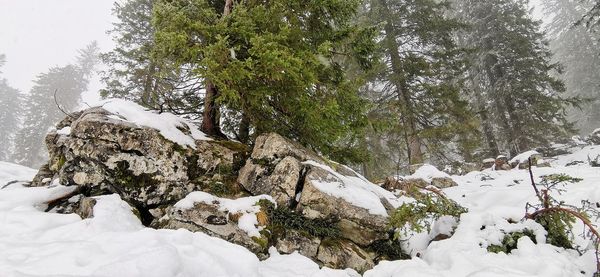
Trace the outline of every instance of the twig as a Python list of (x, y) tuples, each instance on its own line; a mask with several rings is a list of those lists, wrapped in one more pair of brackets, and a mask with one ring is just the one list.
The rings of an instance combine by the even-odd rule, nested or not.
[(57, 97), (57, 95), (58, 89), (55, 89), (53, 97), (54, 99), (55, 104), (60, 111), (64, 114), (73, 119), (76, 119), (72, 115), (68, 113), (64, 110), (63, 109), (58, 102)]
[(528, 167), (531, 183), (536, 195), (540, 201), (541, 202), (543, 203), (544, 202), (537, 187), (536, 186), (532, 170), (532, 163), (531, 158), (532, 157), (528, 158)]

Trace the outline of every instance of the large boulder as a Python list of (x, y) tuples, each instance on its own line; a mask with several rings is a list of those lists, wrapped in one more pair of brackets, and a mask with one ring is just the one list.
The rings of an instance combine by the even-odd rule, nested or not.
[(341, 231), (342, 236), (361, 246), (367, 246), (375, 241), (387, 238), (388, 211), (398, 205), (396, 198), (393, 194), (371, 183), (347, 167), (326, 160), (299, 145), (288, 140), (276, 134), (271, 133), (258, 137), (252, 154), (240, 172), (237, 182), (253, 194), (270, 194), (279, 205), (287, 206), (298, 211), (305, 217), (311, 219), (320, 219), (333, 218), (337, 219), (337, 226)]
[(594, 145), (600, 145), (600, 128), (599, 128), (595, 130), (590, 134), (590, 135), (586, 137), (586, 141), (591, 144)]
[(47, 135), (46, 142), (50, 159), (33, 181), (32, 186), (47, 185), (52, 179), (59, 179), (62, 184), (78, 187), (78, 191), (85, 196), (92, 196), (110, 193), (116, 193), (133, 206), (139, 209), (148, 224), (156, 217), (162, 216), (166, 207), (173, 204), (195, 190), (199, 190), (211, 183), (222, 181), (224, 175), (233, 173), (236, 159), (243, 150), (239, 147), (206, 138), (192, 124), (171, 114), (157, 114), (146, 111), (139, 106), (128, 102), (114, 100), (101, 107), (91, 108), (71, 115), (57, 125), (56, 129)]

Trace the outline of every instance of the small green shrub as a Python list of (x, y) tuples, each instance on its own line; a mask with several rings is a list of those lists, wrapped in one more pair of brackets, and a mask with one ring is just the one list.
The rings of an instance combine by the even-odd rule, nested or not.
[[(467, 209), (461, 206), (457, 203), (440, 195), (427, 193), (415, 199), (416, 201), (412, 203), (405, 203), (393, 212), (390, 218), (390, 224), (392, 227), (404, 230), (406, 232), (411, 231), (419, 233), (425, 231), (425, 230), (430, 231), (432, 222), (443, 216), (452, 216), (458, 218), (462, 213), (466, 213)], [(408, 223), (408, 229), (406, 228)]]
[(512, 250), (517, 249), (517, 243), (519, 239), (526, 236), (530, 238), (534, 243), (537, 243), (535, 235), (533, 231), (526, 229), (522, 230), (524, 231), (518, 232), (512, 232), (505, 235), (502, 241), (501, 245), (491, 245), (487, 247), (488, 252), (497, 253), (503, 252), (508, 254), (512, 252)]
[(340, 231), (336, 226), (338, 219), (333, 218), (321, 219), (309, 219), (304, 217), (300, 214), (286, 207), (275, 207), (275, 205), (269, 201), (261, 200), (260, 204), (266, 212), (268, 216), (269, 222), (267, 229), (277, 231), (294, 230), (311, 235), (312, 236), (323, 238), (336, 238), (340, 236)]

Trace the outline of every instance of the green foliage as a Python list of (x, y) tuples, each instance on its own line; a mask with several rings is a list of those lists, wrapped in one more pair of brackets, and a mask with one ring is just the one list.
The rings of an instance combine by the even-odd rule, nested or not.
[(427, 194), (423, 194), (423, 197), (417, 197), (413, 203), (406, 203), (404, 204), (394, 211), (390, 217), (390, 225), (395, 228), (402, 229), (406, 233), (410, 231), (419, 233), (425, 231), (430, 231), (431, 225), (433, 221), (438, 219), (443, 216), (452, 216), (458, 218), (462, 213), (466, 213), (467, 209), (461, 206), (457, 203), (449, 199), (437, 195)]
[(399, 241), (394, 239), (388, 240), (379, 240), (372, 243), (368, 248), (368, 250), (375, 253), (377, 261), (386, 260), (392, 260), (411, 259), (411, 256), (404, 252)]
[(529, 237), (536, 244), (536, 237), (533, 231), (526, 229), (519, 232), (512, 232), (505, 235), (502, 241), (501, 245), (491, 245), (487, 247), (488, 252), (497, 253), (503, 252), (508, 254), (512, 252), (512, 250), (517, 249), (517, 243), (520, 238), (525, 237)]
[[(217, 103), (230, 113), (247, 116), (255, 134), (274, 131), (297, 141), (337, 160), (351, 161), (364, 159), (366, 154), (357, 150), (356, 141), (366, 122), (363, 110), (369, 105), (357, 95), (362, 78), (348, 78), (346, 72), (348, 64), (360, 63), (364, 68), (370, 65), (370, 50), (373, 46), (370, 32), (351, 23), (351, 19), (358, 8), (359, 1), (316, 0), (236, 1), (230, 14), (225, 16), (219, 1), (196, 0), (188, 1), (179, 0), (171, 1), (161, 0), (156, 3), (154, 11), (154, 25), (156, 29), (154, 56), (161, 60), (165, 59), (190, 68), (195, 76), (216, 86), (218, 93)], [(237, 127), (236, 116), (223, 117), (225, 126)]]
[(279, 207), (275, 208), (275, 205), (269, 201), (261, 200), (260, 204), (266, 212), (268, 216), (269, 222), (267, 229), (271, 230), (275, 232), (289, 230), (294, 230), (311, 235), (311, 236), (323, 238), (337, 238), (340, 234), (340, 230), (336, 227), (337, 219), (333, 218), (323, 219), (309, 219), (304, 217), (300, 214), (285, 207)]
[(576, 221), (576, 218), (572, 215), (568, 213), (557, 211), (558, 212), (546, 213), (541, 215), (535, 218), (535, 221), (542, 225), (547, 232), (547, 243), (560, 247), (568, 249), (572, 249), (573, 247), (572, 239), (573, 239), (572, 231), (573, 225)]

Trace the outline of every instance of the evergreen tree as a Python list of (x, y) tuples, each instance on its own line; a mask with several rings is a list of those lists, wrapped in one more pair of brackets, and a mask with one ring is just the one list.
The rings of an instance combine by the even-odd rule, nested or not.
[[(373, 24), (382, 26), (380, 47), (383, 52), (383, 64), (375, 80), (372, 92), (378, 104), (375, 108), (380, 118), (391, 120), (384, 131), (386, 139), (375, 139), (385, 143), (387, 148), (396, 153), (394, 159), (398, 160), (407, 158), (410, 164), (422, 163), (427, 158), (425, 150), (430, 159), (444, 158), (451, 148), (445, 146), (475, 130), (467, 104), (460, 96), (461, 83), (460, 78), (464, 69), (464, 51), (458, 48), (453, 37), (456, 31), (464, 27), (461, 23), (447, 16), (450, 6), (449, 1), (423, 0), (371, 0), (368, 4), (369, 11), (368, 16)], [(404, 148), (405, 156), (397, 152)]]
[(584, 26), (575, 24), (583, 17), (589, 6), (579, 1), (571, 0), (548, 0), (543, 2), (544, 12), (551, 20), (548, 26), (548, 34), (551, 41), (550, 45), (554, 55), (554, 59), (565, 66), (562, 76), (565, 81), (567, 95), (591, 100), (580, 108), (569, 109), (569, 117), (576, 125), (582, 134), (588, 134), (600, 126), (600, 54), (599, 50), (600, 43), (598, 34), (587, 31)]
[[(23, 128), (17, 132), (17, 149), (14, 160), (21, 164), (32, 167), (40, 167), (46, 158), (44, 138), (50, 128), (66, 116), (60, 109), (69, 112), (77, 108), (81, 99), (81, 94), (87, 90), (88, 80), (94, 69), (97, 57), (98, 48), (95, 42), (80, 51), (75, 64), (59, 67), (53, 67), (48, 72), (40, 74), (34, 82), (34, 86), (27, 96), (25, 102)], [(56, 102), (61, 106), (58, 108)]]
[(129, 0), (115, 3), (112, 11), (118, 21), (113, 24), (113, 29), (109, 31), (116, 45), (112, 51), (101, 55), (102, 61), (110, 67), (103, 75), (103, 80), (105, 87), (101, 92), (102, 97), (114, 97), (128, 99), (150, 108), (162, 111), (166, 110), (178, 114), (200, 113), (201, 99), (197, 93), (199, 82), (192, 77), (188, 77), (188, 69), (184, 68), (173, 67), (171, 63), (163, 59), (159, 64), (153, 56), (155, 30), (152, 24), (152, 13), (155, 0)]
[[(372, 47), (371, 29), (361, 29), (350, 22), (359, 7), (359, 1), (315, 0), (238, 1), (228, 0), (163, 0), (157, 2), (154, 20), (157, 30), (156, 36), (158, 56), (175, 60), (181, 65), (188, 65), (204, 82), (204, 104), (202, 130), (209, 135), (222, 137), (220, 115), (234, 113), (236, 117), (226, 116), (225, 126), (231, 125), (240, 141), (247, 141), (251, 132), (255, 135), (266, 132), (275, 131), (340, 161), (359, 160), (361, 155), (349, 150), (358, 147), (357, 137), (365, 122), (364, 111), (365, 103), (358, 95), (359, 80), (347, 78), (346, 69), (351, 59), (364, 67), (369, 67)], [(232, 118), (238, 118), (239, 122), (227, 122)]]
[[(17, 130), (19, 126), (19, 119), (21, 103), (21, 96), (18, 90), (9, 85), (6, 79), (0, 77), (0, 142), (2, 143), (0, 146), (0, 161), (8, 161), (14, 148), (14, 140), (15, 130)], [(5, 62), (5, 56), (0, 54), (0, 71)]]
[(527, 11), (527, 0), (500, 0), (496, 1), (476, 0), (460, 0), (459, 4), (461, 14), (472, 27), (462, 35), (462, 43), (475, 49), (471, 59), (471, 66), (468, 76), (468, 87), (473, 96), (473, 105), (477, 107), (487, 144), (487, 154), (497, 155), (506, 151), (512, 155), (565, 138), (571, 132), (571, 125), (565, 120), (565, 105), (574, 99), (563, 98), (564, 84), (554, 77), (553, 73), (559, 71), (559, 65), (551, 62), (552, 54), (544, 37), (544, 33), (540, 31), (540, 23), (533, 20)]

